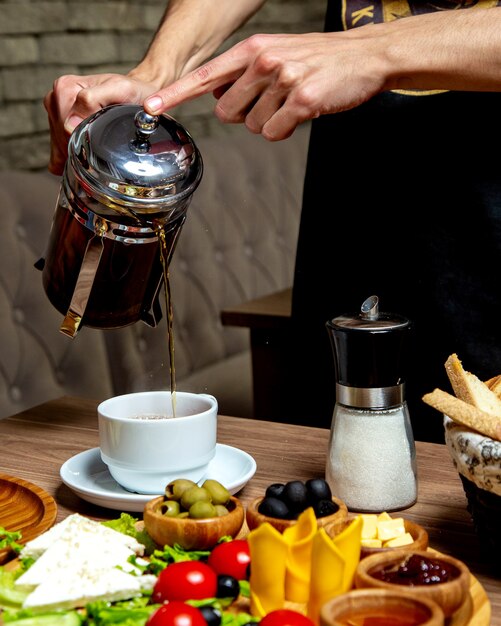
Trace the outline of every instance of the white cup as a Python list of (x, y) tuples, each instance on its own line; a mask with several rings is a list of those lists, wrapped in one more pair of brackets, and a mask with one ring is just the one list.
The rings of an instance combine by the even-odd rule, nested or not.
[(102, 402), (98, 407), (99, 433), (101, 457), (115, 481), (129, 491), (144, 494), (162, 494), (170, 481), (179, 478), (187, 478), (197, 482), (202, 479), (216, 452), (218, 402), (212, 395), (183, 392), (175, 392), (175, 417), (173, 417), (171, 391), (146, 391), (113, 397)]

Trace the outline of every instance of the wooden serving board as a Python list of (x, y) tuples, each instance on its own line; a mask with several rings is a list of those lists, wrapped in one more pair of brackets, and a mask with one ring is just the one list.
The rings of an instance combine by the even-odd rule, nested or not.
[[(41, 488), (23, 479), (3, 474), (0, 474), (0, 526), (9, 531), (21, 531), (22, 537), (18, 543), (24, 543), (33, 539), (47, 530), (55, 523), (57, 512), (57, 506), (55, 500)], [(15, 556), (11, 549), (0, 549), (0, 565)]]
[[(486, 591), (478, 580), (471, 574), (470, 591), (469, 596), (459, 610), (452, 616), (445, 620), (445, 626), (490, 626), (491, 616), (491, 606)], [(232, 605), (232, 610), (249, 612), (249, 600), (243, 598)], [(236, 538), (243, 538), (249, 533), (248, 528), (244, 520), (244, 524)], [(13, 559), (5, 567), (8, 569), (13, 569), (18, 566), (18, 559)], [(0, 496), (0, 526), (2, 523), (2, 505), (4, 501), (2, 492)], [(0, 490), (3, 490), (3, 480), (5, 480), (5, 476), (0, 474)], [(138, 530), (142, 530), (144, 527), (143, 521), (137, 523)], [(427, 548), (436, 555), (442, 554), (440, 552), (431, 548)], [(51, 526), (55, 518), (56, 512), (54, 507), (54, 519), (48, 524), (47, 529)], [(10, 488), (12, 488), (10, 483), (11, 477), (6, 478)], [(299, 605), (294, 605), (295, 610), (300, 610)], [(27, 496), (21, 495), (21, 501)], [(44, 531), (35, 532), (34, 536)], [(15, 529), (12, 525), (8, 529)], [(43, 491), (37, 487), (36, 490)], [(50, 514), (47, 519), (50, 519)]]

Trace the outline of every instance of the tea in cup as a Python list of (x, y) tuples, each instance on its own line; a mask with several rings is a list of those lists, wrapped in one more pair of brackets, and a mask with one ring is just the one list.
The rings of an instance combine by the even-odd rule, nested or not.
[[(174, 479), (182, 477), (198, 482), (204, 477), (210, 462), (216, 454), (218, 402), (212, 395), (187, 392), (146, 391), (116, 396), (101, 402), (98, 407), (99, 436), (101, 457), (115, 481), (130, 492), (156, 495), (164, 493), (167, 484)], [(173, 395), (174, 399), (174, 411), (172, 404)]]

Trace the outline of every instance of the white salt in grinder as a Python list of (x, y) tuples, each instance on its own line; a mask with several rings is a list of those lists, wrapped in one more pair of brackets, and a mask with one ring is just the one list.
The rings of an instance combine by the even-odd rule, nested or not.
[(379, 312), (379, 297), (373, 295), (363, 302), (359, 314), (338, 316), (326, 323), (333, 351), (336, 371), (336, 401), (331, 426), (326, 468), (326, 478), (334, 495), (342, 499), (351, 511), (376, 512), (401, 510), (415, 504), (417, 497), (417, 476), (415, 447), (405, 395), (405, 370), (411, 327), (410, 321), (403, 316)]

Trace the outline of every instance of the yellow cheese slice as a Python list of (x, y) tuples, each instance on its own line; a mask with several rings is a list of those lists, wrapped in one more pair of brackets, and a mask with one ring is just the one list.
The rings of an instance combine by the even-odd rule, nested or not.
[(250, 588), (251, 615), (262, 617), (272, 610), (283, 608), (285, 597), (284, 593), (286, 572), (286, 562), (289, 545), (280, 532), (268, 523), (263, 523), (248, 534), (248, 541), (252, 565), (249, 582)]
[(375, 514), (363, 514), (361, 515), (363, 523), (362, 527), (361, 536), (362, 540), (369, 539), (377, 539), (377, 530), (378, 516)]
[(413, 543), (414, 539), (410, 533), (407, 532), (402, 535), (389, 540), (384, 543), (384, 547), (396, 547), (406, 545)]
[(292, 602), (301, 603), (306, 603), (309, 596), (311, 562), (312, 544), (313, 538), (317, 531), (317, 520), (313, 508), (309, 507), (299, 515), (297, 523), (284, 530), (283, 535), (289, 546), (286, 562), (285, 595), (285, 599)]
[(400, 536), (406, 532), (403, 518), (396, 518), (386, 521), (379, 521), (377, 528), (377, 538), (381, 539), (383, 543), (390, 540)]

